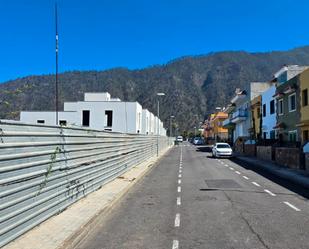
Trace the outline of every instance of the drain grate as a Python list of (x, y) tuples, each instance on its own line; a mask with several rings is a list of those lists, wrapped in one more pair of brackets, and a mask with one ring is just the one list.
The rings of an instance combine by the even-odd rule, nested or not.
[(209, 188), (224, 189), (234, 189), (243, 188), (237, 182), (231, 179), (214, 179), (208, 180), (206, 179), (205, 181), (207, 185)]

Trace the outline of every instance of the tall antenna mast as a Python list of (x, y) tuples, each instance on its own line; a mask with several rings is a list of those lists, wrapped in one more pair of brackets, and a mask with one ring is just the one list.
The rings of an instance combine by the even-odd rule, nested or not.
[(56, 64), (55, 81), (55, 102), (56, 120), (56, 125), (58, 125), (58, 20), (57, 5), (57, 1), (55, 4), (55, 31), (56, 35), (55, 40), (56, 38), (56, 45), (55, 43), (56, 49), (55, 48), (56, 55)]

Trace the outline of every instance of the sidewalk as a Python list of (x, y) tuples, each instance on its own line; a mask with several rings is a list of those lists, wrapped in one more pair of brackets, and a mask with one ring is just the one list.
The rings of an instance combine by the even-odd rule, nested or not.
[(305, 171), (293, 169), (290, 169), (271, 162), (259, 159), (255, 157), (254, 157), (239, 155), (240, 156), (236, 156), (236, 159), (251, 164), (277, 176), (278, 177), (287, 180), (303, 187), (309, 189), (309, 173)]
[(96, 217), (100, 215), (105, 214), (112, 209), (117, 202), (153, 167), (172, 147), (168, 147), (158, 158), (154, 157), (143, 163), (132, 168), (121, 176), (103, 186), (98, 190), (88, 195), (84, 198), (70, 206), (64, 211), (58, 215), (54, 216), (49, 219), (10, 243), (3, 247), (3, 249), (49, 249), (72, 248), (80, 242), (88, 233), (91, 228), (95, 223)]

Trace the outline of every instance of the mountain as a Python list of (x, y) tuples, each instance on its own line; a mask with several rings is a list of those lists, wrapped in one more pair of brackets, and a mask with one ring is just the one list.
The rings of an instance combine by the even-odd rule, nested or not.
[[(184, 57), (171, 61), (164, 65), (160, 65), (138, 70), (129, 70), (125, 68), (118, 68), (102, 71), (76, 71), (66, 72), (59, 75), (59, 96), (61, 109), (64, 101), (72, 101), (83, 100), (83, 92), (109, 91), (112, 96), (128, 101), (137, 101), (156, 115), (156, 92), (163, 92), (167, 95), (160, 98), (160, 116), (168, 129), (170, 115), (174, 115), (180, 131), (191, 129), (201, 121), (218, 106), (225, 106), (233, 95), (236, 88), (247, 88), (250, 81), (267, 81), (271, 79), (273, 73), (280, 69), (283, 64), (290, 64), (309, 65), (309, 46), (286, 51), (279, 51), (263, 53), (250, 53), (242, 51), (232, 51), (212, 53), (205, 55)], [(19, 119), (19, 111), (24, 110), (54, 110), (54, 85), (55, 79), (54, 75), (44, 75), (40, 76), (30, 76), (6, 82), (0, 84), (0, 119)]]

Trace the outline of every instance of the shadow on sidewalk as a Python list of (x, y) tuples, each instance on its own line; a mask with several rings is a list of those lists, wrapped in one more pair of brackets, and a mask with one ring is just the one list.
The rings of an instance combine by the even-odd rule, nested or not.
[(304, 198), (309, 199), (309, 189), (297, 184), (293, 183), (293, 182), (286, 179), (281, 178), (270, 171), (271, 171), (271, 169), (267, 170), (263, 168), (258, 166), (234, 157), (230, 159), (231, 161), (248, 170), (251, 170), (264, 177), (270, 180), (283, 187), (288, 189), (293, 192), (304, 197)]

